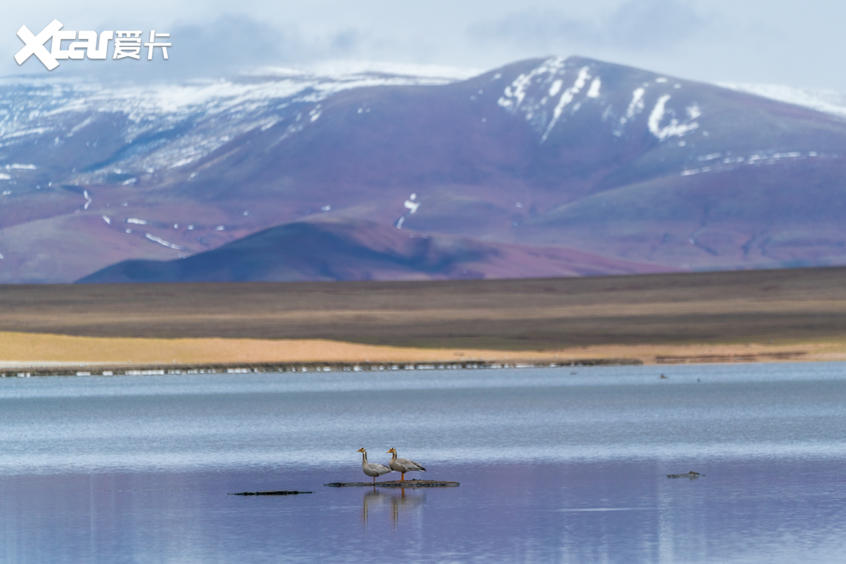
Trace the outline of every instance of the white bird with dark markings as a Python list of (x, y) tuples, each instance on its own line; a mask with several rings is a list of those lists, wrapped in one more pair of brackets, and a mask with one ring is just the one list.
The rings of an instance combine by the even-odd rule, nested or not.
[(398, 458), (396, 449), (392, 447), (387, 452), (392, 454), (392, 458), (389, 463), (390, 469), (401, 473), (401, 481), (404, 481), (404, 473), (412, 471), (427, 471), (423, 466), (416, 462), (405, 458)]
[(367, 459), (367, 452), (363, 447), (356, 451), (362, 453), (362, 471), (368, 476), (373, 477), (373, 482), (374, 486), (376, 477), (377, 477), (390, 472), (391, 468), (381, 464), (375, 463), (369, 463)]

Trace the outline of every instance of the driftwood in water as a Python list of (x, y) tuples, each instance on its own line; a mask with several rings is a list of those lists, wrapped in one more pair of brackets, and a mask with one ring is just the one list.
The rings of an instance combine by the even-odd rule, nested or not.
[(314, 492), (307, 491), (279, 490), (277, 491), (267, 491), (245, 492), (232, 493), (228, 495), (249, 496), (276, 496), (287, 495), (310, 494)]
[(451, 487), (458, 487), (461, 483), (453, 481), (430, 480), (412, 479), (403, 481), (401, 480), (383, 481), (371, 482), (333, 482), (324, 484), (324, 486), (331, 487), (374, 487), (411, 488)]
[(695, 471), (690, 471), (682, 474), (667, 474), (668, 478), (676, 479), (680, 478), (697, 479), (705, 475)]

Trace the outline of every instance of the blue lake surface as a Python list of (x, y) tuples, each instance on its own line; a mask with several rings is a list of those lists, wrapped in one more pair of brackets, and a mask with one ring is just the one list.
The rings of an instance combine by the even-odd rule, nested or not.
[[(691, 366), (392, 372), (25, 378), (0, 380), (0, 562), (183, 562), (370, 561), (400, 558), (411, 561), (656, 562), (839, 562), (846, 553), (846, 363), (806, 363)], [(371, 461), (387, 463), (389, 446), (427, 466), (428, 472), (406, 476), (461, 481), (460, 488), (407, 490), (323, 487), (327, 481), (364, 481), (357, 448), (367, 447)], [(278, 489), (311, 490), (314, 494), (282, 497), (238, 497), (229, 492)], [(698, 481), (665, 477), (690, 470), (705, 474)]]

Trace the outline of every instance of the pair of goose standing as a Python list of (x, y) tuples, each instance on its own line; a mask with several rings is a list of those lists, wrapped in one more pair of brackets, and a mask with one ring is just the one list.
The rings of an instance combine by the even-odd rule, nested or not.
[(367, 459), (367, 451), (363, 447), (356, 451), (362, 453), (362, 471), (368, 476), (372, 477), (374, 485), (377, 477), (392, 471), (396, 471), (401, 473), (401, 481), (404, 481), (404, 476), (406, 472), (415, 471), (425, 471), (426, 469), (418, 463), (404, 458), (398, 458), (396, 448), (391, 448), (386, 452), (392, 454), (392, 458), (388, 466), (376, 463), (369, 463)]

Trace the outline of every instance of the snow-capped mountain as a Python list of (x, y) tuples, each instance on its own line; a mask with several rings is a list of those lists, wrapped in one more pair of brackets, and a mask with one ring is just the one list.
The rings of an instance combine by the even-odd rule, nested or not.
[[(255, 129), (265, 130), (283, 121), (291, 121), (289, 128), (292, 133), (319, 119), (321, 101), (343, 90), (375, 86), (438, 85), (454, 80), (455, 72), (444, 76), (396, 74), (368, 71), (323, 76), (290, 69), (266, 69), (232, 79), (198, 80), (183, 84), (166, 84), (110, 86), (58, 79), (0, 79), (0, 147), (6, 160), (26, 160), (25, 164), (6, 164), (7, 169), (58, 172), (62, 182), (77, 184), (101, 184), (116, 175), (129, 177), (123, 182), (133, 183), (169, 169), (179, 168), (206, 156), (236, 137)], [(66, 168), (56, 156), (63, 153), (73, 154), (79, 165)], [(28, 182), (20, 182), (20, 189), (32, 188)], [(55, 180), (54, 175), (45, 173), (44, 178)], [(49, 149), (40, 146), (46, 141), (51, 144)]]
[[(467, 79), (449, 73), (418, 75), (384, 71), (323, 75), (271, 70), (235, 79), (141, 88), (31, 81), (0, 83), (0, 281), (71, 281), (123, 259), (177, 259), (212, 250), (264, 229), (296, 223), (330, 247), (343, 236), (373, 260), (337, 268), (319, 264), (321, 255), (340, 261), (336, 248), (309, 247), (315, 263), (306, 266), (286, 228), (235, 246), (242, 265), (230, 278), (251, 279), (242, 257), (258, 271), (267, 256), (278, 262), (290, 256), (301, 274), (279, 267), (272, 276), (294, 279), (335, 271), (345, 278), (395, 277), (400, 262), (405, 277), (544, 275), (846, 263), (846, 238), (840, 219), (846, 206), (846, 119), (733, 90), (580, 57), (520, 61)], [(396, 241), (432, 236), (441, 271), (415, 246)], [(208, 262), (183, 261), (176, 279), (197, 277), (185, 269)], [(145, 280), (145, 266), (135, 262), (136, 279)], [(215, 262), (235, 255), (215, 253)], [(514, 257), (510, 273), (503, 256)], [(94, 278), (107, 281), (109, 269)]]
[(196, 80), (180, 84), (110, 85), (49, 78), (0, 78), (0, 262), (0, 281), (69, 281), (97, 267), (128, 257), (170, 258), (213, 247), (269, 224), (249, 221), (249, 209), (241, 209), (237, 228), (223, 219), (235, 213), (184, 201), (173, 209), (147, 213), (156, 198), (137, 197), (164, 180), (181, 176), (181, 169), (251, 131), (264, 131), (282, 122), (289, 136), (320, 119), (321, 101), (346, 89), (446, 84), (463, 75), (460, 70), (422, 66), (372, 65), (324, 74), (281, 68), (264, 68), (232, 79)]

